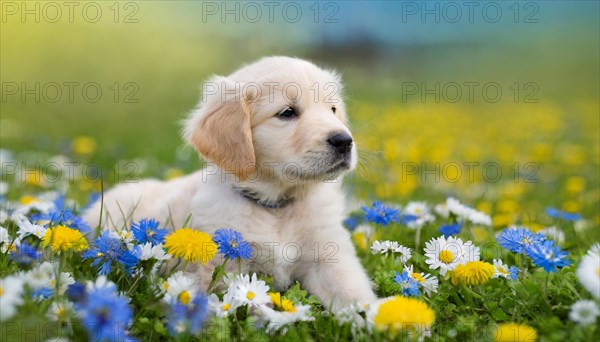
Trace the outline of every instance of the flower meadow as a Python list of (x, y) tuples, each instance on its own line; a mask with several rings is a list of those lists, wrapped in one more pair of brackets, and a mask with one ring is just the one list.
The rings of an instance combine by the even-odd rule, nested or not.
[[(357, 204), (343, 223), (349, 231), (380, 299), (373, 303), (360, 303), (330, 311), (298, 283), (281, 292), (273, 290), (273, 280), (268, 275), (225, 271), (237, 268), (253, 257), (252, 244), (233, 227), (216, 227), (212, 235), (183, 226), (171, 231), (152, 218), (145, 218), (127, 227), (116, 227), (110, 231), (97, 231), (78, 216), (85, 207), (100, 197), (96, 194), (81, 204), (67, 197), (61, 191), (44, 189), (29, 183), (31, 192), (12, 200), (3, 195), (0, 222), (0, 297), (3, 340), (19, 340), (26, 335), (38, 340), (76, 340), (117, 341), (140, 340), (318, 340), (475, 340), (480, 341), (593, 340), (598, 338), (600, 287), (600, 243), (579, 237), (583, 216), (548, 207), (542, 214), (551, 225), (546, 228), (516, 224), (494, 230), (491, 216), (450, 196), (435, 203), (415, 201), (402, 204), (377, 202)], [(220, 257), (206, 292), (192, 270)], [(9, 194), (12, 184), (4, 183), (5, 194)]]

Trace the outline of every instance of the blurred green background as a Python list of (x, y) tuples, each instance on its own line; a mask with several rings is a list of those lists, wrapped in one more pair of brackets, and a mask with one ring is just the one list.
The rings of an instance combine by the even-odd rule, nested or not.
[[(40, 17), (23, 13), (22, 2), (2, 2), (0, 73), (2, 84), (0, 131), (4, 160), (43, 162), (58, 155), (71, 160), (97, 163), (108, 169), (118, 162), (135, 160), (140, 166), (135, 175), (168, 178), (197, 169), (201, 164), (193, 150), (182, 145), (179, 122), (199, 101), (201, 82), (212, 74), (227, 74), (241, 65), (267, 55), (298, 56), (341, 71), (344, 77), (349, 112), (363, 162), (347, 183), (352, 194), (363, 199), (378, 198), (403, 202), (415, 199), (439, 200), (454, 193), (493, 216), (497, 226), (518, 222), (540, 223), (537, 216), (548, 205), (583, 214), (594, 226), (599, 224), (599, 92), (600, 59), (599, 2), (591, 1), (487, 2), (476, 2), (471, 14), (465, 2), (357, 1), (281, 2), (270, 15), (267, 2), (123, 1), (76, 2), (71, 19), (66, 4), (58, 1), (62, 14), (46, 2), (26, 2)], [(472, 179), (446, 165), (480, 162)], [(497, 102), (485, 98), (481, 88), (490, 82), (503, 93)], [(503, 176), (487, 176), (482, 166), (498, 162)], [(97, 87), (103, 92), (96, 103), (85, 99), (83, 88), (89, 84), (92, 98)], [(467, 96), (465, 82), (479, 82), (471, 102)], [(424, 169), (435, 169), (438, 162), (440, 179), (422, 174)], [(456, 102), (452, 84), (459, 84), (463, 94)], [(434, 89), (439, 84), (438, 96), (423, 94), (423, 88)], [(72, 184), (85, 191), (97, 189), (97, 185)], [(69, 100), (67, 84), (73, 84), (74, 98)], [(35, 89), (37, 83), (39, 100), (25, 89)], [(418, 166), (417, 172), (407, 172), (408, 164)], [(57, 102), (54, 84), (63, 92)]]

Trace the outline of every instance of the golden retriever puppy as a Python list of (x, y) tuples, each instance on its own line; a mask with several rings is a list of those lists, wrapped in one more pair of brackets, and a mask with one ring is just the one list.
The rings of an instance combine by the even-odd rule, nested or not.
[[(195, 173), (170, 181), (147, 180), (118, 186), (104, 194), (102, 225), (108, 229), (128, 228), (132, 220), (154, 218), (170, 228), (181, 228), (190, 215), (189, 227), (210, 233), (223, 226), (237, 230), (254, 246), (253, 258), (242, 266), (244, 271), (265, 273), (272, 276), (277, 288), (283, 289), (296, 279), (328, 307), (336, 309), (352, 303), (366, 304), (376, 299), (368, 277), (357, 257), (348, 231), (341, 224), (345, 209), (345, 198), (341, 186), (341, 177), (356, 166), (356, 148), (349, 129), (341, 91), (340, 77), (333, 72), (322, 69), (307, 61), (288, 57), (268, 57), (243, 67), (227, 77), (216, 76), (204, 83), (201, 102), (185, 123), (183, 137), (209, 162), (205, 168)], [(214, 267), (223, 261), (215, 259), (195, 271), (206, 290)], [(90, 224), (99, 223), (100, 207), (99, 201), (83, 215)]]

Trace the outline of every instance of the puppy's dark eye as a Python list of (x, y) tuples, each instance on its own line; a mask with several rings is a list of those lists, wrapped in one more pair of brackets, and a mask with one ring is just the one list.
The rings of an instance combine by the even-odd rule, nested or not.
[(293, 108), (289, 107), (286, 108), (277, 114), (278, 117), (282, 119), (288, 119), (292, 118), (297, 117), (297, 113), (296, 112)]
[(331, 109), (334, 114), (336, 114), (336, 107), (332, 107)]

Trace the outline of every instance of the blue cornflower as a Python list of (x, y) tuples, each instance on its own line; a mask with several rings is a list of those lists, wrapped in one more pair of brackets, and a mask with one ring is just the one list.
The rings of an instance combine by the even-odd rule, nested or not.
[(442, 225), (439, 229), (439, 233), (443, 234), (446, 238), (450, 237), (450, 236), (459, 234), (461, 230), (462, 226), (462, 224), (461, 223), (458, 223), (454, 224)]
[(138, 222), (134, 222), (131, 227), (131, 230), (135, 238), (138, 243), (143, 244), (150, 242), (152, 245), (156, 245), (164, 243), (165, 237), (168, 234), (169, 230), (165, 228), (159, 228), (159, 222), (153, 219), (143, 219)]
[(535, 234), (528, 229), (520, 227), (521, 228), (513, 228), (505, 229), (499, 234), (497, 238), (497, 242), (503, 247), (513, 252), (519, 253), (523, 254), (528, 246), (536, 245), (545, 240), (546, 240), (545, 236), (539, 233)]
[(58, 210), (51, 212), (47, 214), (38, 214), (32, 216), (32, 220), (37, 222), (42, 221), (46, 221), (45, 227), (51, 226), (55, 226), (59, 224), (64, 225), (70, 228), (75, 229), (79, 231), (84, 234), (91, 232), (91, 227), (80, 217), (76, 215), (70, 210), (66, 209), (67, 210)]
[(48, 287), (43, 287), (43, 288), (36, 290), (31, 293), (31, 298), (37, 301), (45, 300), (46, 299), (50, 298), (54, 294), (54, 290)]
[(375, 200), (371, 208), (364, 206), (360, 208), (365, 212), (365, 219), (369, 222), (371, 222), (385, 226), (393, 222), (397, 223), (400, 222), (401, 216), (400, 211), (391, 207), (387, 207), (380, 202)]
[(562, 211), (559, 210), (554, 208), (550, 207), (546, 208), (546, 214), (550, 216), (551, 217), (568, 221), (577, 221), (581, 219), (581, 215), (574, 213), (570, 213)]
[(557, 268), (567, 266), (572, 263), (567, 259), (568, 253), (564, 251), (551, 240), (547, 240), (542, 242), (528, 246), (526, 250), (527, 255), (532, 259), (533, 264), (544, 268), (545, 272), (556, 272)]
[(185, 331), (187, 331), (193, 335), (198, 333), (201, 329), (208, 312), (208, 301), (207, 297), (199, 293), (187, 306), (178, 301), (173, 302), (168, 320), (168, 327), (171, 334), (175, 336)]
[(410, 215), (406, 214), (408, 215), (401, 215), (401, 220), (404, 225), (407, 225), (412, 222), (416, 220), (417, 220), (418, 217), (414, 215)]
[(361, 212), (355, 212), (350, 214), (350, 216), (346, 218), (343, 222), (343, 224), (348, 230), (353, 231), (364, 221), (364, 214)]
[(84, 252), (82, 256), (86, 259), (94, 259), (92, 266), (96, 266), (101, 265), (99, 271), (99, 275), (108, 275), (111, 271), (113, 263), (116, 263), (122, 265), (127, 273), (131, 274), (134, 268), (137, 264), (139, 260), (137, 256), (129, 251), (126, 244), (117, 238), (111, 237), (109, 231), (104, 231), (101, 236), (95, 240), (94, 247)]
[(521, 271), (515, 266), (511, 266), (509, 269), (510, 279), (514, 281), (515, 279), (516, 281), (518, 277), (518, 273)]
[(401, 285), (402, 289), (402, 293), (406, 296), (415, 296), (415, 297), (420, 295), (420, 289), (421, 283), (416, 280), (405, 270), (403, 270), (403, 273), (396, 272), (396, 275), (394, 279), (395, 282)]
[(232, 229), (224, 228), (220, 228), (214, 233), (213, 240), (218, 246), (218, 252), (224, 255), (226, 258), (233, 259), (239, 258), (244, 259), (249, 259), (252, 255), (252, 248), (249, 243), (243, 240), (242, 234)]
[(36, 261), (40, 260), (42, 256), (40, 252), (34, 247), (26, 243), (22, 243), (16, 247), (15, 251), (9, 254), (9, 259), (19, 264), (24, 265), (28, 265)]
[(74, 302), (78, 302), (83, 301), (86, 297), (87, 296), (86, 291), (86, 286), (81, 283), (76, 281), (75, 283), (69, 285), (65, 293), (66, 297), (70, 300)]
[(87, 329), (89, 340), (100, 341), (120, 341), (129, 339), (125, 330), (128, 326), (132, 317), (132, 311), (128, 304), (128, 300), (124, 297), (118, 296), (112, 287), (92, 289), (87, 296), (87, 300), (76, 305), (77, 312), (83, 324), (82, 325)]

